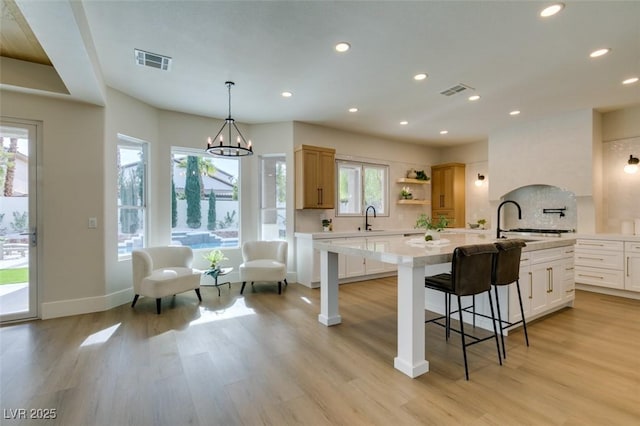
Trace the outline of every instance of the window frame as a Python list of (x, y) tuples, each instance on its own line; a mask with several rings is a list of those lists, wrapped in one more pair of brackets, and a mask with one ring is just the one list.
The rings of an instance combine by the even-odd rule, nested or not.
[[(117, 235), (116, 239), (117, 253), (118, 260), (128, 260), (131, 256), (131, 251), (119, 252), (119, 241), (121, 230), (120, 218), (121, 216), (121, 209), (128, 209), (140, 211), (143, 222), (142, 231), (142, 248), (148, 247), (149, 241), (149, 179), (149, 143), (143, 140), (122, 134), (118, 134), (116, 147), (117, 153), (117, 157), (119, 157), (121, 147), (128, 147), (132, 149), (139, 149), (142, 154), (143, 177), (142, 188), (143, 193), (140, 206), (124, 206), (120, 197), (120, 183), (117, 181), (116, 199)], [(118, 181), (120, 177), (119, 170), (115, 173)], [(116, 164), (116, 168), (120, 167)]]
[[(283, 154), (274, 154), (262, 155), (260, 156), (259, 177), (259, 215), (258, 219), (259, 221), (258, 227), (260, 238), (264, 239), (269, 236), (264, 234), (264, 226), (263, 219), (265, 211), (275, 211), (276, 215), (280, 212), (284, 212), (285, 235), (283, 236), (278, 235), (278, 240), (287, 241), (287, 228), (286, 224), (288, 219), (287, 214), (287, 182), (286, 178), (287, 172), (287, 159), (286, 154), (282, 153)], [(272, 207), (264, 207), (265, 203), (264, 192), (264, 183), (265, 161), (274, 159), (278, 162), (284, 164), (285, 170), (285, 178), (284, 187), (285, 195), (284, 206), (280, 207)]]
[[(336, 206), (335, 211), (336, 217), (364, 217), (366, 209), (370, 205), (365, 203), (365, 177), (367, 168), (384, 170), (385, 180), (381, 188), (383, 197), (384, 212), (377, 212), (377, 215), (384, 217), (390, 216), (390, 167), (388, 164), (342, 159), (336, 159)], [(360, 179), (359, 188), (360, 192), (359, 196), (360, 212), (348, 213), (341, 212), (340, 191), (340, 173), (341, 165), (348, 165), (352, 167), (360, 169)]]

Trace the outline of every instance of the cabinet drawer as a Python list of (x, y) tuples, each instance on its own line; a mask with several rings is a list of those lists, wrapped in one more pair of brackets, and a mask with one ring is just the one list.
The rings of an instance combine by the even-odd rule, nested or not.
[(575, 282), (580, 283), (604, 287), (617, 288), (621, 289), (624, 288), (624, 275), (622, 270), (609, 270), (579, 266), (575, 266)]
[(615, 251), (622, 251), (625, 244), (621, 241), (597, 240), (582, 239), (578, 239), (575, 245), (576, 249), (580, 249), (581, 248), (598, 250)]
[[(557, 248), (540, 250), (529, 252), (528, 253), (532, 264), (544, 263), (553, 261), (561, 259), (567, 255), (564, 252), (565, 247), (560, 247), (562, 248)], [(526, 256), (528, 252), (523, 252), (522, 256)]]
[(586, 250), (577, 248), (575, 252), (575, 264), (581, 266), (621, 270), (623, 269), (623, 252), (616, 252), (593, 250)]
[(628, 253), (640, 253), (640, 242), (625, 242), (625, 252)]

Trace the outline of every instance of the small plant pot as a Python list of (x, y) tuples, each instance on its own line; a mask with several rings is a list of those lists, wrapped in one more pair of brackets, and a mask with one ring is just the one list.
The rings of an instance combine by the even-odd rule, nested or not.
[[(425, 240), (429, 241), (430, 240), (439, 240), (440, 238), (440, 232), (439, 232), (435, 230), (427, 230), (425, 233)], [(427, 238), (430, 237), (432, 238)]]

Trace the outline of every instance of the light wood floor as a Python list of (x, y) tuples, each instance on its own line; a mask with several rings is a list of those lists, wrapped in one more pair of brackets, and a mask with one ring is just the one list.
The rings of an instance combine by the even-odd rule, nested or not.
[(199, 306), (194, 292), (186, 293), (164, 301), (162, 316), (155, 315), (155, 300), (141, 298), (134, 311), (127, 304), (106, 312), (0, 327), (0, 391), (1, 425), (18, 423), (6, 419), (9, 409), (56, 408), (57, 420), (24, 422), (20, 424), (73, 425), (368, 425), (640, 425), (640, 301), (577, 291), (575, 306), (529, 325), (531, 346), (526, 348), (521, 331), (507, 337), (508, 358), (500, 368), (492, 341), (469, 348), (470, 382), (465, 381), (458, 335), (445, 344), (442, 328), (428, 324), (426, 334), (431, 372), (413, 380), (392, 368), (396, 349), (396, 296), (395, 277), (340, 286), (342, 325), (328, 328), (318, 323), (319, 292), (292, 283), (278, 296), (275, 285), (261, 284), (239, 296), (239, 284), (223, 289), (220, 299), (215, 288), (202, 288), (204, 302)]

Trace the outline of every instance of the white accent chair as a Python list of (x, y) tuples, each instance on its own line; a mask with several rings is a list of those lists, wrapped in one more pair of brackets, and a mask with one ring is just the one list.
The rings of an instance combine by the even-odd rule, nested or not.
[(161, 246), (132, 250), (132, 257), (133, 286), (135, 295), (131, 306), (134, 307), (140, 295), (156, 299), (157, 314), (161, 314), (161, 297), (173, 295), (194, 289), (201, 303), (200, 285), (201, 271), (191, 268), (194, 253), (190, 247), (178, 246)]
[(251, 281), (252, 287), (255, 282), (278, 282), (278, 294), (281, 294), (282, 286), (282, 282), (288, 285), (286, 278), (287, 272), (287, 261), (288, 243), (285, 241), (252, 241), (250, 242), (245, 242), (242, 247), (243, 262), (239, 267), (239, 273), (240, 281), (242, 281), (241, 294), (243, 293), (246, 283)]

